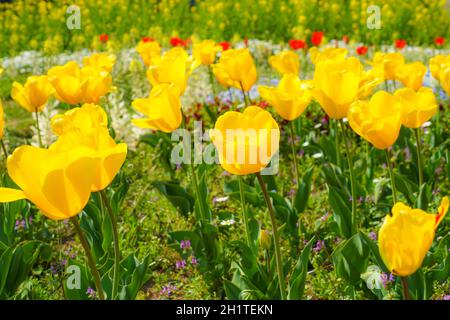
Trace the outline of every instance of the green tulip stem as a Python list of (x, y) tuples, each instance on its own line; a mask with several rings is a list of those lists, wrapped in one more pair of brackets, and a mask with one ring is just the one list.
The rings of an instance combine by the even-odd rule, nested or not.
[(241, 90), (243, 94), (245, 106), (247, 107), (251, 104), (250, 103), (248, 96), (247, 96), (243, 86), (241, 82), (240, 84)]
[(392, 192), (394, 204), (397, 203), (397, 195), (395, 183), (395, 179), (391, 162), (390, 158), (390, 154), (388, 150), (386, 149), (385, 148), (385, 153), (387, 165), (390, 177), (391, 183)]
[(424, 181), (423, 172), (423, 168), (422, 151), (420, 130), (420, 127), (414, 130), (416, 139), (417, 160), (418, 171), (419, 177), (419, 188), (423, 185)]
[(338, 120), (334, 120), (333, 123), (333, 124), (335, 140), (336, 161), (339, 168), (341, 168), (341, 163), (340, 148), (340, 144), (338, 130)]
[(297, 190), (299, 189), (300, 183), (300, 177), (298, 167), (297, 159), (295, 150), (294, 137), (295, 136), (294, 131), (293, 121), (290, 121), (289, 123), (290, 131), (291, 149), (293, 160), (292, 158), (293, 161), (297, 183)]
[(8, 157), (8, 153), (4, 142), (3, 139), (0, 139), (0, 142), (2, 150), (4, 155), (5, 160), (5, 162)]
[(100, 193), (103, 203), (107, 210), (108, 215), (110, 220), (113, 232), (114, 252), (114, 261), (113, 278), (112, 295), (111, 299), (113, 300), (116, 299), (118, 291), (119, 280), (120, 256), (119, 236), (117, 228), (117, 224), (116, 219), (109, 200), (107, 195), (105, 191), (101, 189)]
[(278, 233), (278, 229), (275, 216), (275, 213), (265, 184), (260, 173), (256, 173), (257, 178), (262, 190), (268, 209), (270, 216), (272, 226), (273, 230), (273, 237), (275, 253), (276, 264), (279, 284), (281, 299), (285, 301), (285, 281), (283, 269), (282, 259), (280, 249), (280, 242)]
[(253, 245), (249, 227), (248, 223), (246, 205), (244, 190), (243, 180), (242, 176), (239, 176), (239, 181), (240, 199), (242, 211), (243, 220), (247, 239), (247, 243), (249, 247), (249, 248), (253, 250)]
[[(191, 181), (194, 187), (194, 188), (196, 195), (196, 199), (198, 202), (202, 220), (205, 220), (207, 216), (206, 211), (203, 205), (203, 201), (199, 200), (200, 193), (201, 195), (197, 177), (194, 163), (193, 159), (193, 155), (191, 155), (189, 161), (189, 165), (191, 173)], [(191, 150), (196, 151), (190, 148), (192, 146), (187, 144), (188, 140), (183, 137), (184, 151)], [(183, 113), (182, 126), (183, 129), (188, 130), (186, 126), (186, 117), (183, 112), (182, 115)], [(202, 222), (201, 220), (200, 223)]]
[(356, 187), (354, 177), (353, 164), (352, 157), (350, 152), (350, 148), (348, 144), (348, 140), (346, 132), (345, 125), (343, 122), (340, 122), (343, 135), (344, 142), (349, 170), (350, 179), (351, 191), (351, 195), (352, 213), (351, 220), (352, 234), (356, 234), (356, 206), (357, 202), (356, 195)]
[(403, 292), (403, 299), (406, 300), (411, 300), (411, 297), (409, 291), (407, 277), (401, 277), (402, 286)]
[[(215, 101), (216, 94), (215, 89), (214, 81), (214, 77), (211, 66), (208, 66), (209, 76), (212, 93), (213, 97), (213, 101)], [(217, 120), (217, 118), (213, 111), (212, 111), (210, 107), (206, 102), (204, 105), (207, 113), (213, 123)]]
[(99, 272), (97, 268), (90, 249), (89, 245), (85, 236), (78, 222), (77, 217), (72, 217), (70, 219), (78, 236), (83, 247), (86, 255), (88, 264), (91, 270), (92, 276), (93, 276), (98, 295), (100, 300), (105, 300), (104, 294), (100, 278)]
[(41, 134), (39, 122), (39, 116), (37, 111), (33, 113), (35, 113), (35, 115), (36, 125), (38, 137), (39, 147), (42, 148), (43, 146)]

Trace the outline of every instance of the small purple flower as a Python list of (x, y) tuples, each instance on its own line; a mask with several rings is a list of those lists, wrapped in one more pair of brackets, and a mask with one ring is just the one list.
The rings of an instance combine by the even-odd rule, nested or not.
[(198, 264), (198, 259), (197, 261), (196, 257), (192, 257), (191, 260), (191, 264), (195, 266)]
[(360, 204), (364, 202), (364, 199), (361, 195), (358, 199), (358, 203)]
[(387, 274), (383, 272), (381, 275), (381, 279), (383, 287), (386, 288), (386, 287), (388, 280)]
[(18, 230), (24, 230), (26, 227), (26, 220), (24, 219), (20, 220), (16, 220), (15, 223), (15, 228), (16, 232)]
[(450, 295), (444, 295), (442, 299), (443, 300), (450, 300)]
[(184, 250), (187, 249), (189, 249), (191, 246), (190, 240), (181, 240), (180, 244), (180, 248)]
[(432, 192), (433, 195), (435, 196), (439, 194), (440, 192), (440, 188), (436, 188), (438, 189), (434, 189)]
[(179, 170), (180, 170), (182, 166), (181, 163), (180, 164), (176, 164), (176, 168), (174, 169)]
[(295, 189), (293, 188), (291, 188), (288, 193), (288, 197), (289, 195), (290, 197), (295, 195)]
[(370, 238), (374, 241), (377, 241), (377, 234), (373, 231), (372, 231), (368, 234), (369, 238)]
[(321, 123), (325, 125), (326, 124), (328, 124), (328, 120), (327, 117), (322, 117), (321, 122)]
[(395, 280), (395, 276), (391, 273), (390, 272), (389, 278), (389, 282), (394, 282)]
[(186, 267), (186, 262), (183, 258), (183, 260), (179, 261), (176, 262), (176, 269), (182, 269)]
[(411, 159), (411, 153), (408, 147), (407, 146), (404, 150), (405, 158), (406, 161), (410, 161)]
[(330, 212), (326, 212), (320, 219), (322, 221), (326, 221), (328, 218), (330, 214)]
[(391, 283), (395, 281), (395, 276), (391, 273), (390, 272), (389, 277), (386, 273), (382, 272), (381, 276), (381, 280), (384, 288), (386, 288), (387, 284)]
[(163, 296), (169, 297), (171, 296), (173, 292), (177, 290), (177, 287), (170, 284), (166, 286), (163, 286), (162, 290), (160, 291), (160, 295)]
[(298, 152), (298, 154), (301, 158), (303, 156), (305, 151), (302, 149), (301, 148)]
[(317, 253), (321, 251), (325, 246), (325, 244), (324, 240), (318, 240), (314, 248), (313, 247), (313, 252)]
[(86, 294), (90, 297), (88, 298), (94, 299), (96, 298), (96, 294), (95, 290), (94, 290), (90, 287), (88, 287), (86, 291)]

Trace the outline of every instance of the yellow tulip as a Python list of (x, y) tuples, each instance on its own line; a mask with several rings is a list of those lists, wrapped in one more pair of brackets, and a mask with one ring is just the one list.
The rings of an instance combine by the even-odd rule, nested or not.
[(298, 76), (294, 74), (285, 74), (283, 77), (277, 87), (272, 87), (260, 86), (258, 90), (262, 98), (275, 108), (276, 112), (285, 120), (291, 121), (300, 116), (312, 100), (312, 96), (310, 92), (311, 81), (301, 81)]
[(358, 99), (366, 99), (372, 92), (374, 88), (381, 84), (384, 80), (384, 71), (382, 67), (378, 65), (374, 65), (372, 69), (364, 72), (359, 84), (358, 95)]
[(449, 95), (450, 97), (450, 64), (440, 70), (440, 83), (443, 89), (446, 91), (447, 95)]
[(200, 42), (193, 45), (193, 54), (194, 58), (202, 64), (205, 65), (209, 65), (213, 64), (217, 53), (221, 50), (221, 46), (216, 44), (213, 40), (205, 40)]
[(79, 107), (70, 110), (63, 114), (54, 116), (51, 121), (53, 131), (59, 138), (50, 148), (50, 150), (61, 152), (67, 152), (74, 148), (81, 146), (85, 147), (91, 151), (91, 155), (94, 159), (96, 168), (92, 188), (93, 192), (105, 189), (112, 181), (120, 169), (124, 162), (127, 154), (127, 145), (124, 143), (117, 144), (109, 134), (107, 125), (108, 121), (106, 113), (100, 106), (92, 104), (84, 104), (81, 108)]
[(211, 138), (214, 144), (217, 149), (220, 163), (224, 170), (237, 175), (244, 175), (259, 172), (268, 165), (273, 155), (278, 151), (280, 131), (278, 125), (269, 112), (259, 107), (251, 106), (245, 109), (242, 113), (234, 111), (229, 111), (219, 117), (214, 128), (210, 133)]
[(321, 51), (316, 47), (312, 47), (309, 51), (310, 57), (313, 64), (316, 64), (323, 61), (330, 60), (341, 61), (345, 59), (348, 53), (348, 50), (344, 48), (334, 48), (332, 47), (326, 48)]
[(438, 107), (434, 94), (431, 88), (422, 87), (417, 91), (410, 88), (401, 88), (394, 93), (394, 96), (398, 97), (401, 103), (402, 109), (402, 124), (409, 128), (417, 128), (423, 125), (427, 121), (436, 114)]
[(107, 72), (103, 70), (90, 67), (84, 67), (81, 69), (82, 87), (82, 102), (89, 103), (98, 103), (101, 97), (105, 95), (112, 90), (112, 79), (111, 75)]
[(382, 226), (379, 231), (379, 250), (382, 258), (387, 267), (393, 274), (404, 277), (415, 273), (421, 266), (426, 254), (431, 246), (435, 235), (435, 231), (447, 212), (449, 205), (448, 197), (444, 197), (438, 210), (438, 214), (430, 214), (418, 209), (413, 209), (400, 202), (396, 203), (392, 209), (392, 216), (386, 216)]
[(160, 58), (161, 52), (161, 48), (157, 41), (150, 41), (144, 42), (142, 39), (138, 44), (136, 48), (137, 53), (138, 52), (142, 59), (146, 67), (152, 65), (152, 60)]
[(58, 100), (65, 103), (70, 104), (78, 104), (82, 102), (84, 97), (83, 87), (86, 80), (81, 77), (81, 70), (76, 62), (71, 61), (62, 66), (58, 66), (51, 68), (48, 72), (49, 79), (55, 90), (55, 95)]
[(450, 65), (450, 54), (446, 56), (442, 55), (439, 54), (430, 59), (429, 63), (430, 71), (432, 75), (435, 79), (439, 81), (440, 79), (440, 72), (442, 68), (446, 65)]
[(0, 202), (9, 202), (23, 199), (27, 199), (34, 203), (48, 218), (55, 220), (67, 219), (81, 212), (89, 200), (93, 178), (95, 174), (94, 160), (90, 156), (90, 151), (80, 147), (61, 153), (31, 146), (20, 146), (7, 158), (7, 168), (9, 176), (21, 189), (0, 188)]
[(363, 69), (361, 64), (357, 58), (351, 57), (342, 61), (334, 60), (326, 60), (317, 63), (314, 75), (312, 94), (330, 118), (339, 119), (346, 117), (350, 105), (358, 96), (359, 88), (363, 74)]
[(386, 53), (378, 52), (374, 54), (373, 62), (372, 60), (374, 66), (381, 66), (384, 71), (384, 76), (385, 80), (396, 80), (396, 72), (398, 67), (402, 66), (405, 62), (403, 55), (400, 53)]
[(113, 68), (116, 61), (116, 57), (114, 54), (102, 53), (95, 53), (91, 55), (91, 56), (83, 58), (83, 65), (88, 67), (92, 67), (98, 69), (103, 70), (107, 72), (111, 72)]
[(214, 75), (215, 75), (219, 83), (225, 86), (231, 86), (245, 91), (249, 91), (256, 81), (257, 77), (257, 71), (252, 56), (247, 48), (243, 48), (239, 49), (230, 49), (223, 52), (222, 53), (218, 63), (212, 65)]
[(350, 125), (356, 133), (374, 145), (377, 149), (385, 149), (393, 145), (398, 137), (400, 131), (402, 118), (402, 112), (400, 103), (396, 97), (384, 91), (379, 91), (373, 95), (369, 101), (358, 100), (351, 105), (347, 116)]
[(19, 105), (25, 109), (30, 112), (41, 112), (45, 107), (47, 103), (49, 98), (54, 92), (53, 88), (47, 77), (48, 76), (32, 76), (27, 79), (26, 83), (22, 86), (20, 83), (14, 82), (12, 86), (11, 96)]
[(276, 55), (269, 57), (269, 64), (277, 71), (282, 74), (293, 74), (298, 75), (299, 71), (300, 63), (300, 59), (298, 55), (292, 51), (286, 50), (281, 52)]
[(137, 126), (141, 128), (145, 128), (167, 132), (171, 132), (175, 130), (180, 126), (182, 119), (181, 103), (179, 95), (179, 88), (173, 84), (160, 84), (153, 87), (148, 98), (144, 99), (137, 99), (133, 101), (132, 105), (134, 109), (146, 116), (146, 118), (140, 119), (133, 119), (132, 122)]
[(147, 72), (147, 77), (152, 86), (163, 83), (168, 84), (175, 84), (182, 95), (187, 85), (188, 78), (194, 69), (200, 64), (191, 57), (187, 53), (182, 47), (175, 47), (164, 53), (160, 59), (155, 59), (152, 63)]
[(414, 62), (409, 64), (405, 64), (401, 66), (396, 69), (396, 79), (400, 81), (407, 87), (417, 90), (422, 86), (423, 79), (427, 70), (426, 66), (419, 62)]

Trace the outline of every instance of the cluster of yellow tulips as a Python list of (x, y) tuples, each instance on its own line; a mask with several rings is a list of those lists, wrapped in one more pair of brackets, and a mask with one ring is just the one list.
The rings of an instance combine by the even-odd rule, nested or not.
[[(427, 67), (420, 62), (406, 63), (401, 53), (376, 53), (371, 64), (371, 70), (365, 71), (361, 61), (354, 57), (347, 58), (348, 51), (343, 48), (327, 48), (322, 50), (315, 47), (310, 50), (311, 61), (316, 65), (313, 80), (303, 80), (299, 77), (300, 59), (297, 53), (285, 50), (269, 58), (269, 64), (283, 76), (277, 87), (258, 86), (261, 97), (269, 103), (282, 118), (291, 122), (300, 116), (313, 99), (317, 101), (329, 117), (336, 120), (346, 118), (352, 129), (378, 149), (386, 150), (392, 146), (398, 138), (401, 126), (417, 129), (434, 116), (438, 109), (432, 89), (421, 86)], [(170, 132), (181, 125), (181, 105), (173, 86), (177, 87), (180, 94), (184, 91), (188, 77), (194, 67), (201, 63), (209, 66), (219, 83), (225, 87), (234, 87), (242, 90), (246, 104), (250, 104), (246, 94), (256, 82), (257, 74), (255, 65), (248, 49), (230, 49), (221, 53), (219, 60), (214, 64), (215, 57), (220, 48), (213, 42), (209, 40), (194, 45), (192, 58), (182, 48), (174, 48), (159, 56), (160, 48), (153, 42), (138, 45), (138, 51), (149, 68), (147, 74), (153, 88), (149, 98), (136, 100), (133, 106), (149, 118), (136, 120), (135, 125)], [(448, 209), (448, 198), (443, 200), (437, 216), (418, 209), (412, 209), (397, 201), (394, 182), (392, 178), (395, 205), (380, 230), (380, 252), (391, 273), (403, 276), (411, 275), (419, 268), (426, 253), (431, 245), (435, 229)], [(258, 173), (267, 166), (274, 152), (268, 153), (263, 162), (260, 158), (252, 164), (249, 160), (250, 146), (234, 139), (224, 139), (226, 130), (233, 129), (278, 130), (276, 137), (263, 134), (257, 142), (258, 147), (278, 151), (269, 146), (279, 143), (279, 128), (270, 113), (257, 106), (248, 106), (243, 112), (229, 111), (219, 117), (215, 124), (214, 132), (221, 132), (220, 139), (212, 132), (213, 141), (218, 151), (220, 162), (225, 171), (238, 175)], [(437, 56), (429, 62), (432, 73), (449, 95), (450, 56)], [(381, 90), (371, 96), (373, 90), (386, 80), (398, 80), (405, 86), (392, 93)], [(242, 163), (229, 156), (229, 150), (244, 149), (246, 160)], [(347, 138), (345, 138), (352, 190), (354, 196), (354, 182)], [(356, 201), (352, 201), (352, 219), (356, 219)], [(391, 175), (390, 156), (386, 153)], [(420, 148), (420, 137), (416, 140)], [(345, 134), (345, 124), (341, 123)], [(273, 228), (276, 233), (275, 219)]]
[[(393, 274), (405, 277), (417, 271), (432, 243), (436, 229), (448, 210), (449, 202), (447, 196), (443, 199), (437, 214), (429, 214), (419, 209), (413, 209), (398, 201), (395, 186), (389, 151), (396, 141), (402, 125), (414, 129), (417, 137), (419, 177), (420, 185), (424, 184), (420, 146), (420, 127), (437, 113), (438, 107), (433, 91), (422, 84), (427, 67), (420, 62), (407, 63), (400, 53), (376, 53), (367, 71), (357, 57), (347, 57), (348, 53), (345, 48), (331, 48), (321, 49), (314, 47), (308, 52), (315, 67), (313, 79), (298, 76), (303, 62), (297, 52), (285, 50), (269, 58), (269, 64), (283, 76), (276, 87), (259, 86), (258, 90), (262, 98), (275, 109), (278, 115), (289, 122), (293, 144), (293, 121), (302, 115), (314, 99), (342, 131), (348, 164), (352, 197), (352, 232), (356, 232), (357, 222), (354, 174), (346, 121), (355, 132), (378, 149), (385, 150), (393, 193), (393, 210), (385, 219), (379, 232), (379, 249), (384, 262)], [(44, 146), (39, 134), (40, 147), (26, 145), (16, 149), (7, 159), (8, 174), (20, 189), (0, 188), (0, 203), (26, 199), (34, 203), (50, 219), (58, 220), (72, 218), (85, 250), (90, 252), (75, 216), (86, 206), (92, 192), (102, 192), (103, 201), (107, 202), (104, 190), (112, 181), (124, 163), (127, 153), (127, 144), (116, 143), (109, 133), (107, 113), (99, 106), (100, 98), (113, 90), (111, 72), (117, 57), (107, 53), (96, 53), (84, 59), (82, 68), (74, 61), (50, 69), (47, 75), (29, 77), (24, 85), (14, 82), (11, 95), (17, 103), (28, 111), (36, 114), (36, 122), (52, 95), (61, 102), (75, 107), (52, 118), (51, 127), (56, 139), (50, 146)], [(193, 71), (202, 65), (209, 70), (213, 90), (215, 80), (225, 88), (233, 87), (242, 91), (246, 107), (241, 111), (234, 110), (228, 111), (216, 118), (217, 112), (207, 110), (215, 124), (210, 134), (217, 151), (220, 163), (224, 170), (238, 176), (256, 174), (270, 214), (281, 298), (285, 298), (284, 274), (277, 223), (271, 201), (260, 172), (267, 167), (279, 148), (280, 128), (270, 112), (252, 103), (248, 93), (257, 81), (257, 70), (249, 48), (224, 49), (212, 40), (205, 40), (194, 44), (191, 56), (183, 47), (175, 47), (164, 52), (156, 41), (144, 39), (135, 47), (147, 69), (147, 77), (152, 87), (148, 97), (133, 100), (132, 106), (143, 118), (133, 119), (133, 124), (139, 127), (169, 133), (185, 125), (181, 99)], [(431, 74), (450, 95), (450, 56), (439, 55), (430, 60)], [(385, 90), (373, 91), (387, 80), (401, 82), (404, 87), (391, 91)], [(90, 261), (98, 292), (102, 296), (102, 289), (94, 263)], [(227, 130), (242, 130), (243, 140), (227, 136)], [(291, 144), (298, 185), (301, 181), (295, 154), (295, 146)], [(3, 111), (0, 104), (0, 139), (3, 132)], [(192, 182), (198, 191), (195, 169), (192, 164)], [(256, 131), (256, 140), (251, 141), (248, 136), (248, 130)], [(240, 197), (244, 207), (243, 220), (247, 227), (244, 198)], [(245, 157), (239, 157), (235, 150), (243, 151)], [(258, 157), (251, 156), (256, 149)], [(114, 213), (110, 215), (114, 225)], [(118, 251), (118, 243), (116, 238), (115, 247)]]
[[(71, 61), (64, 65), (51, 68), (46, 75), (29, 77), (24, 85), (14, 82), (11, 95), (18, 104), (28, 111), (36, 114), (37, 125), (39, 131), (38, 112), (42, 112), (53, 94), (58, 101), (76, 106), (63, 114), (57, 114), (51, 120), (51, 128), (57, 140), (48, 147), (43, 146), (39, 132), (39, 147), (28, 145), (18, 147), (7, 159), (7, 172), (20, 189), (0, 188), (0, 202), (10, 202), (26, 198), (37, 206), (44, 215), (53, 220), (71, 219), (75, 226), (89, 260), (100, 298), (103, 298), (100, 279), (84, 236), (75, 217), (81, 212), (88, 202), (92, 192), (101, 192), (104, 202), (108, 201), (103, 191), (111, 183), (123, 164), (127, 154), (127, 146), (124, 142), (117, 144), (109, 134), (108, 125), (108, 116), (102, 107), (96, 104), (100, 98), (112, 89), (111, 71), (115, 62), (115, 56), (103, 53), (97, 53), (82, 60), (84, 65), (81, 69), (75, 61)], [(109, 211), (110, 217), (115, 228), (113, 213)], [(118, 250), (118, 239), (115, 235), (115, 246)]]

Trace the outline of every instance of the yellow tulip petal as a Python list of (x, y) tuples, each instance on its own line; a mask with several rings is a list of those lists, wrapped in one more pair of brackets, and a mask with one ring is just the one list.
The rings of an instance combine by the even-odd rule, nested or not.
[(8, 188), (0, 188), (0, 203), (10, 202), (19, 200), (24, 199), (26, 199), (26, 197), (25, 193), (21, 190), (14, 189)]

